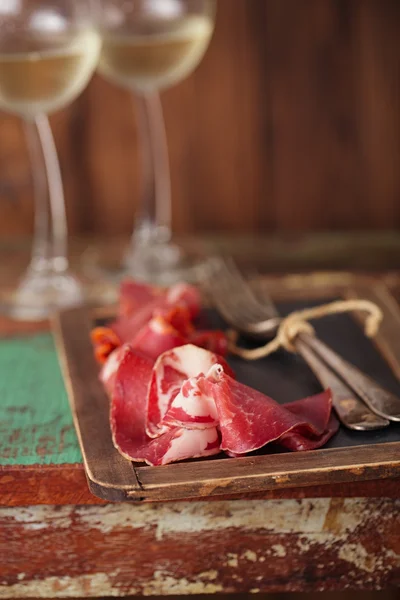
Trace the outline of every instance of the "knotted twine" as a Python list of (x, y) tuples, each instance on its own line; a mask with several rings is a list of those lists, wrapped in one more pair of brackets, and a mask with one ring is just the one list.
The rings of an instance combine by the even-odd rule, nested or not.
[(367, 337), (371, 338), (375, 336), (379, 329), (383, 316), (381, 309), (374, 303), (368, 300), (360, 299), (353, 299), (351, 300), (340, 300), (311, 308), (292, 312), (285, 318), (283, 318), (278, 328), (276, 336), (273, 340), (262, 346), (254, 349), (246, 349), (237, 345), (237, 341), (239, 336), (238, 332), (234, 330), (229, 330), (227, 334), (228, 338), (228, 348), (230, 352), (246, 360), (257, 360), (267, 356), (275, 352), (281, 347), (292, 353), (296, 352), (295, 340), (299, 334), (303, 333), (315, 335), (315, 331), (312, 325), (308, 321), (314, 319), (318, 319), (328, 315), (338, 314), (355, 311), (362, 311), (368, 313), (364, 325), (364, 330)]

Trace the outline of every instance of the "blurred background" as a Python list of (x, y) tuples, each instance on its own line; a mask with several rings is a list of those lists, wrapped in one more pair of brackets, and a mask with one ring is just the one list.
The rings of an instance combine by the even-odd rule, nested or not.
[[(173, 230), (179, 234), (214, 232), (302, 232), (336, 230), (391, 230), (400, 228), (400, 1), (394, 0), (220, 0), (216, 31), (208, 52), (196, 72), (185, 81), (162, 94), (170, 152), (173, 198)], [(96, 75), (84, 92), (71, 106), (51, 118), (62, 168), (71, 235), (129, 235), (139, 197), (139, 172), (134, 107), (129, 95)], [(25, 139), (20, 119), (0, 113), (0, 236), (30, 235), (33, 225), (33, 193)]]

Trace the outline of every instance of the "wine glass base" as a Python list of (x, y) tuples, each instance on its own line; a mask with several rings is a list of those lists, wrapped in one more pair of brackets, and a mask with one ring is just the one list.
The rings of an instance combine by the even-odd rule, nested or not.
[(203, 255), (186, 252), (176, 245), (171, 243), (156, 243), (145, 245), (134, 245), (129, 248), (122, 260), (108, 257), (91, 256), (84, 266), (86, 274), (92, 278), (115, 285), (125, 278), (132, 278), (136, 280), (162, 286), (169, 286), (179, 282), (195, 283), (200, 281), (202, 272), (209, 259)]
[(39, 321), (47, 319), (56, 311), (77, 306), (83, 303), (84, 298), (80, 282), (74, 275), (68, 272), (56, 273), (28, 271), (15, 291), (1, 303), (0, 308), (1, 312), (14, 320), (27, 321)]

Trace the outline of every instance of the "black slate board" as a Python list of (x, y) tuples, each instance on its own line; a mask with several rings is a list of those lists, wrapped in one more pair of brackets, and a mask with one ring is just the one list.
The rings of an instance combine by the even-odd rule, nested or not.
[[(238, 380), (268, 395), (281, 404), (303, 398), (321, 391), (321, 386), (302, 358), (282, 350), (262, 360), (250, 362), (237, 357), (230, 357), (228, 361), (234, 370)], [(400, 397), (400, 383), (372, 341), (365, 336), (359, 323), (351, 316), (346, 314), (328, 316), (321, 320), (316, 320), (313, 324), (319, 337), (328, 344), (344, 358), (352, 363), (378, 382)], [(324, 447), (333, 448), (400, 441), (400, 424), (392, 423), (388, 428), (370, 432), (360, 432), (347, 429), (342, 426), (337, 434)], [(315, 301), (294, 301), (277, 304), (280, 315), (286, 315), (293, 311), (320, 304)], [(226, 325), (214, 310), (208, 310), (201, 318), (202, 324), (217, 328), (226, 329)], [(246, 347), (253, 347), (247, 340), (241, 339), (239, 343)], [(338, 298), (330, 298), (323, 301), (329, 302)], [(274, 447), (274, 453), (278, 448)]]

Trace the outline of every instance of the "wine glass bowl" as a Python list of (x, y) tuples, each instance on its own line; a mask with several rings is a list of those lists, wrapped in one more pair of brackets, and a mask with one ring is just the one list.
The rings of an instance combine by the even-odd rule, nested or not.
[(122, 87), (142, 93), (165, 89), (185, 78), (195, 69), (203, 57), (209, 43), (214, 27), (214, 2), (163, 0), (137, 0), (130, 3), (116, 2), (112, 0), (103, 1), (104, 15), (101, 28), (102, 40), (102, 48), (98, 70), (105, 78)]
[[(119, 278), (128, 275), (155, 283), (168, 284), (181, 279), (193, 278), (192, 259), (175, 244), (171, 243), (171, 197), (167, 142), (161, 102), (159, 92), (178, 83), (191, 74), (201, 61), (208, 47), (214, 29), (216, 6), (215, 0), (99, 0), (99, 13), (98, 26), (102, 41), (98, 70), (105, 79), (134, 94), (137, 109), (138, 137), (143, 178), (140, 207), (136, 219), (130, 247), (117, 274)], [(99, 270), (102, 275), (111, 275), (107, 269)]]
[[(100, 39), (93, 26), (91, 0), (8, 0), (0, 3), (0, 109), (19, 116), (25, 119), (35, 186), (35, 232), (30, 264), (11, 301), (1, 307), (13, 317), (26, 320), (35, 320), (46, 318), (55, 309), (80, 303), (83, 298), (82, 288), (77, 278), (70, 272), (67, 255), (67, 229), (62, 181), (55, 144), (47, 115), (66, 106), (78, 96), (87, 84), (96, 66), (100, 48)], [(43, 171), (47, 179), (40, 178), (37, 174)]]
[[(34, 118), (39, 114), (48, 114), (64, 107), (79, 95), (87, 83), (96, 65), (99, 46), (98, 36), (88, 21), (83, 18), (84, 13), (77, 10), (78, 3), (57, 3), (53, 2), (23, 2), (24, 11), (0, 13), (0, 108), (8, 112), (20, 115), (24, 118)], [(9, 6), (17, 8), (21, 3), (12, 1)]]

